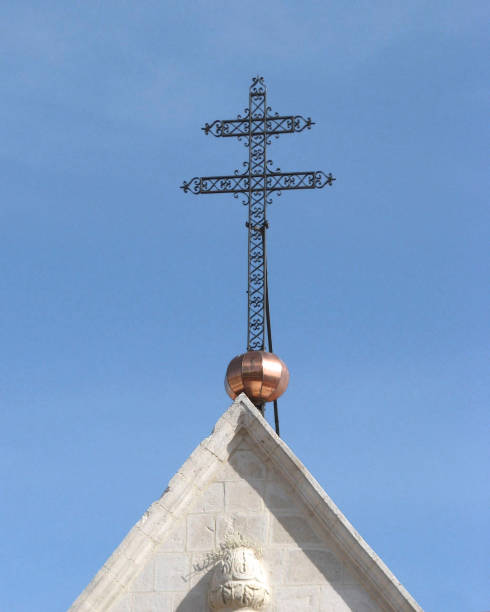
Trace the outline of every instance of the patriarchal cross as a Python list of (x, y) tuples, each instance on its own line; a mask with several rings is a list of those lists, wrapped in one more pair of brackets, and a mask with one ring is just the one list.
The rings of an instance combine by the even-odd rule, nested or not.
[(287, 172), (271, 169), (272, 163), (267, 156), (267, 147), (270, 143), (270, 137), (298, 132), (311, 128), (314, 122), (299, 115), (284, 116), (272, 113), (266, 102), (266, 89), (263, 77), (254, 77), (249, 92), (249, 106), (244, 112), (244, 116), (239, 115), (234, 119), (216, 120), (210, 124), (206, 123), (203, 129), (205, 133), (224, 138), (236, 137), (248, 147), (249, 159), (243, 164), (246, 169), (242, 172), (235, 170), (233, 175), (197, 177), (183, 183), (181, 187), (186, 193), (203, 194), (231, 193), (236, 197), (244, 193), (244, 204), (248, 205), (248, 308), (247, 351), (264, 351), (264, 331), (266, 319), (267, 293), (267, 278), (265, 238), (268, 225), (266, 214), (267, 204), (271, 204), (270, 193), (290, 190), (322, 188), (326, 185), (331, 185), (335, 179), (331, 173), (326, 174), (321, 171)]

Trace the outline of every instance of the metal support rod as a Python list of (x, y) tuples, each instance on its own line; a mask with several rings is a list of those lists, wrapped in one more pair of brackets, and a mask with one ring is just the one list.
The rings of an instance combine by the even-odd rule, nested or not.
[[(266, 248), (266, 242), (264, 237), (265, 270), (265, 302), (266, 324), (267, 328), (268, 348), (269, 352), (273, 354), (271, 325), (270, 312), (269, 291), (268, 274), (268, 270)], [(279, 416), (278, 409), (278, 403), (277, 399), (273, 401), (274, 409), (274, 413), (275, 429), (278, 436), (280, 436)]]

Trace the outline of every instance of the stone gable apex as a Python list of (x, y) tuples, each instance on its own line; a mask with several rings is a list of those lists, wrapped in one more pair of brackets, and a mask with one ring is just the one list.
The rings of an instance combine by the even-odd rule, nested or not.
[[(230, 466), (230, 457), (236, 450), (239, 454), (245, 435), (249, 436), (260, 455), (270, 463), (318, 523), (327, 531), (329, 536), (355, 570), (380, 606), (379, 610), (408, 611), (422, 611), (419, 606), (374, 552), (354, 529), (317, 482), (289, 448), (277, 435), (245, 395), (241, 394), (219, 420), (210, 436), (203, 440), (171, 480), (161, 498), (154, 502), (128, 534), (87, 587), (73, 604), (69, 612), (108, 611), (128, 593), (130, 586), (159, 549), (168, 539), (175, 526), (184, 514), (204, 493), (215, 476)], [(171, 604), (159, 604), (157, 609), (174, 610)]]

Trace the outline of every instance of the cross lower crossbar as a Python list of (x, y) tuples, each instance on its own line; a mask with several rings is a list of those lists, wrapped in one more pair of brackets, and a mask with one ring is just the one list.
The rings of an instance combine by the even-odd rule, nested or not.
[(322, 188), (327, 185), (331, 185), (335, 179), (330, 172), (327, 176), (323, 171), (310, 171), (306, 172), (269, 172), (265, 174), (250, 174), (209, 177), (195, 177), (181, 186), (184, 191), (196, 194), (241, 193), (257, 192), (266, 190), (267, 192), (297, 189), (309, 189)]

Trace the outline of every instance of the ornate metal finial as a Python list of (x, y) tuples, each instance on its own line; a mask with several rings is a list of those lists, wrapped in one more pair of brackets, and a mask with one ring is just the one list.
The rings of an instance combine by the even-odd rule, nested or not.
[(277, 356), (269, 352), (261, 351), (250, 351), (246, 353), (235, 357), (228, 366), (225, 378), (225, 390), (233, 400), (241, 393), (245, 392), (255, 405), (260, 406), (267, 402), (275, 401), (282, 395), (288, 386), (289, 378), (289, 372), (285, 363)]
[(275, 191), (279, 196), (283, 190), (313, 189), (331, 185), (335, 179), (331, 173), (326, 174), (321, 171), (291, 172), (281, 172), (279, 168), (272, 170), (272, 161), (267, 158), (266, 152), (271, 136), (301, 132), (314, 124), (310, 118), (305, 118), (300, 115), (286, 116), (273, 113), (266, 103), (266, 89), (263, 77), (257, 76), (252, 79), (249, 94), (249, 106), (235, 119), (216, 120), (202, 128), (205, 133), (224, 138), (234, 137), (244, 141), (245, 146), (249, 149), (249, 160), (243, 163), (244, 171), (235, 170), (233, 175), (198, 177), (183, 182), (182, 188), (186, 193), (203, 194), (232, 193), (236, 198), (240, 194), (244, 195), (243, 204), (248, 205), (248, 318), (247, 351), (264, 350), (266, 271), (265, 233), (268, 227), (266, 216), (266, 205), (271, 203), (270, 195)]

